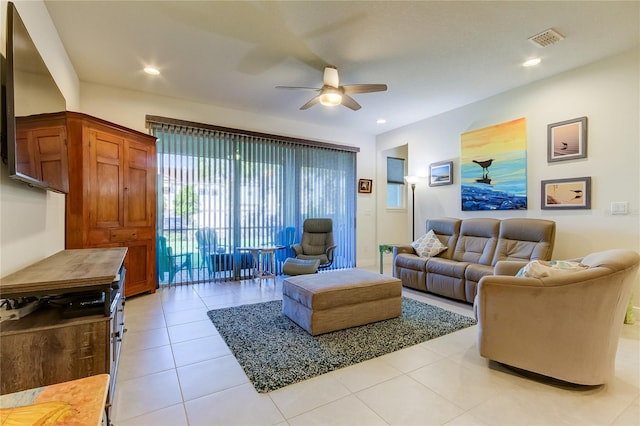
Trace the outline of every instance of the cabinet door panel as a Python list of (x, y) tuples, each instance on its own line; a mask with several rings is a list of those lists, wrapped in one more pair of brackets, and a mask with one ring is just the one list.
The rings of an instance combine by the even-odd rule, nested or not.
[(106, 133), (90, 129), (90, 162), (91, 168), (90, 177), (89, 197), (91, 208), (90, 228), (111, 228), (124, 226), (124, 219), (122, 214), (123, 200), (123, 143), (122, 138), (115, 137)]
[(22, 333), (2, 336), (2, 357), (0, 357), (0, 367), (4, 377), (0, 384), (0, 394), (8, 393), (109, 372), (109, 332), (110, 322), (101, 320), (81, 324), (53, 327), (49, 329), (36, 329)]
[(128, 249), (125, 261), (125, 266), (127, 270), (126, 279), (125, 296), (129, 296), (146, 292), (155, 292), (155, 262), (153, 248), (153, 240), (139, 241), (125, 243)]
[(54, 127), (38, 129), (33, 131), (33, 140), (35, 151), (39, 160), (39, 175), (42, 181), (46, 182), (50, 188), (62, 192), (67, 193), (69, 189), (68, 168), (67, 141), (66, 130), (65, 126), (56, 126)]
[(128, 141), (125, 153), (126, 164), (125, 169), (125, 226), (130, 227), (150, 227), (155, 226), (155, 158), (154, 147), (132, 141)]
[(16, 171), (25, 175), (33, 177), (41, 181), (41, 177), (37, 171), (35, 153), (33, 153), (32, 134), (28, 131), (18, 130), (16, 136)]

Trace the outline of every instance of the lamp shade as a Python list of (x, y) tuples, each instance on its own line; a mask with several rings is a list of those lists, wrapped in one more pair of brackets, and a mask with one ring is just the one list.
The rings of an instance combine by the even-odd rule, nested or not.
[(404, 178), (407, 183), (410, 184), (414, 185), (417, 184), (420, 178), (418, 176), (414, 176), (410, 175), (409, 176), (405, 176)]

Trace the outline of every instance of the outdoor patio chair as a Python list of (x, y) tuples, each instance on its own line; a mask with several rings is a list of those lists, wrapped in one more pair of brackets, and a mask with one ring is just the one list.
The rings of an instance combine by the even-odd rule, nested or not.
[(189, 275), (190, 280), (193, 280), (192, 263), (192, 253), (188, 253), (174, 254), (172, 248), (168, 246), (166, 237), (158, 236), (157, 239), (157, 262), (158, 280), (163, 281), (165, 272), (169, 274), (168, 282), (169, 284), (173, 283), (176, 274), (181, 270), (187, 270)]

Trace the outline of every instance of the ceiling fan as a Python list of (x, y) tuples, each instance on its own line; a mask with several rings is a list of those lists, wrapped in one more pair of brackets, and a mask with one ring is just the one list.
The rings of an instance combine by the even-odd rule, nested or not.
[(336, 106), (341, 104), (355, 111), (360, 109), (361, 105), (350, 96), (352, 94), (367, 93), (383, 91), (387, 90), (387, 84), (365, 84), (339, 85), (339, 80), (337, 68), (333, 66), (326, 66), (324, 70), (323, 86), (321, 88), (286, 86), (277, 86), (275, 88), (313, 90), (320, 93), (310, 100), (299, 109), (305, 110), (318, 103), (327, 106)]

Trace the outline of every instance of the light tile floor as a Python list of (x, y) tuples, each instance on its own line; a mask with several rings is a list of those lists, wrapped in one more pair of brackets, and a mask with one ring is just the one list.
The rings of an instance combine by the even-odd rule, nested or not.
[[(615, 379), (609, 384), (593, 388), (565, 388), (523, 377), (480, 357), (476, 345), (477, 325), (391, 354), (339, 370), (265, 394), (257, 393), (206, 315), (209, 309), (281, 299), (281, 278), (275, 284), (271, 281), (218, 282), (160, 289), (157, 293), (128, 299), (125, 308), (127, 332), (122, 347), (112, 419), (115, 426), (246, 425), (602, 425), (640, 425), (640, 323), (624, 326), (618, 350)], [(472, 317), (472, 306), (405, 289), (405, 295)]]

